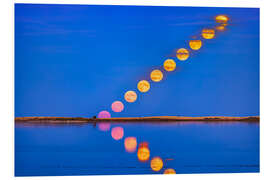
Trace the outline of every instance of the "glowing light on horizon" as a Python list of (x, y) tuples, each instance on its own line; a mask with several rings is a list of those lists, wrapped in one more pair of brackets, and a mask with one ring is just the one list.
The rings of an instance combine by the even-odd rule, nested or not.
[(122, 127), (114, 127), (113, 129), (112, 127), (111, 134), (112, 138), (116, 140), (118, 140), (122, 139), (124, 135), (124, 131)]
[(126, 151), (130, 153), (135, 152), (137, 147), (137, 139), (134, 137), (129, 137), (125, 138), (124, 144), (125, 148)]
[(176, 67), (176, 65), (175, 61), (171, 59), (167, 59), (164, 63), (163, 66), (166, 71), (174, 71)]
[(163, 166), (163, 162), (161, 158), (159, 157), (156, 157), (152, 158), (152, 159), (150, 163), (151, 169), (154, 171), (160, 171), (161, 170)]
[(213, 39), (215, 35), (215, 30), (213, 29), (203, 29), (202, 32), (202, 37), (206, 39)]
[(189, 51), (188, 50), (184, 48), (180, 48), (179, 50), (178, 48), (176, 55), (179, 60), (184, 61), (187, 59), (188, 59), (189, 55)]
[(99, 111), (98, 118), (102, 119), (103, 118), (111, 118), (111, 116), (109, 112), (107, 111), (101, 111), (100, 113)]
[(150, 75), (150, 76), (152, 80), (152, 81), (157, 82), (161, 81), (163, 78), (163, 73), (159, 70), (153, 70)]
[(164, 173), (165, 174), (176, 174), (176, 171), (174, 169), (170, 168), (169, 168), (165, 170)]
[(123, 103), (120, 101), (116, 101), (112, 103), (111, 107), (114, 112), (119, 112), (123, 111), (124, 107)]
[(110, 127), (110, 123), (104, 122), (100, 122), (102, 123), (98, 123), (98, 126), (99, 130), (104, 131), (109, 131)]
[(150, 85), (148, 81), (144, 80), (143, 80), (139, 81), (139, 83), (137, 85), (138, 90), (141, 92), (146, 92), (150, 89)]
[(202, 45), (202, 41), (200, 40), (190, 40), (189, 43), (191, 49), (195, 50), (199, 50), (200, 49)]
[(229, 19), (228, 16), (224, 15), (219, 15), (215, 17), (216, 22), (219, 23), (227, 23)]
[(125, 100), (130, 103), (134, 102), (135, 100), (136, 102), (137, 96), (136, 92), (132, 91), (127, 91), (124, 96)]

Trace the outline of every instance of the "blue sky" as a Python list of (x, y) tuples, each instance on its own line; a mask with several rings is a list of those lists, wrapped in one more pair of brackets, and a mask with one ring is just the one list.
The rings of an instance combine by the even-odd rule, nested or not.
[[(60, 116), (87, 117), (95, 115), (100, 111), (105, 110), (110, 111), (113, 117), (152, 116), (164, 115), (193, 116), (223, 115), (228, 116), (240, 116), (259, 115), (259, 9), (253, 8), (219, 8), (119, 6), (65, 5), (51, 5), (15, 4), (15, 116)], [(176, 59), (174, 53), (179, 48), (188, 48), (188, 41), (195, 36), (200, 38), (201, 29), (215, 26), (214, 17), (219, 14), (227, 14), (230, 18), (230, 23), (226, 31), (217, 33), (216, 38), (209, 40), (203, 40), (203, 46), (198, 52), (192, 51), (189, 60), (182, 62)], [(149, 75), (152, 70), (157, 68), (162, 69), (163, 61), (170, 57), (176, 60), (177, 68), (174, 72), (164, 73), (164, 80), (158, 83), (151, 82), (151, 88), (149, 92), (143, 94), (137, 91), (136, 86), (138, 81), (142, 79), (149, 79)], [(135, 103), (128, 103), (124, 101), (123, 95), (128, 90), (135, 90), (139, 96)], [(113, 113), (110, 109), (111, 103), (117, 99), (123, 102), (126, 108), (120, 113)]]

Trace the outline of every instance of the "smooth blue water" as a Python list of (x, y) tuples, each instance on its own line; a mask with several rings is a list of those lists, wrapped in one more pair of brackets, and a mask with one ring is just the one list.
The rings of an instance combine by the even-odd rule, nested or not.
[[(111, 123), (109, 131), (101, 131), (98, 124), (68, 125), (38, 125), (16, 124), (15, 131), (15, 176), (42, 176), (73, 175), (94, 175), (127, 174), (150, 174), (163, 173), (166, 168), (172, 168), (178, 173), (224, 173), (228, 172), (232, 173), (245, 172), (259, 172), (259, 123), (253, 123), (236, 122), (218, 123), (200, 123), (196, 122), (182, 123), (175, 123), (170, 122), (166, 123)], [(136, 137), (138, 144), (143, 141), (149, 143), (150, 154), (150, 160), (145, 162), (139, 162), (136, 152), (130, 153), (126, 151), (124, 144), (124, 139), (130, 136)], [(164, 164), (163, 168), (157, 172), (153, 171), (150, 166), (150, 161), (155, 156), (161, 157)], [(111, 129), (118, 126), (123, 128), (124, 132), (123, 138), (119, 140), (113, 139), (111, 135)]]

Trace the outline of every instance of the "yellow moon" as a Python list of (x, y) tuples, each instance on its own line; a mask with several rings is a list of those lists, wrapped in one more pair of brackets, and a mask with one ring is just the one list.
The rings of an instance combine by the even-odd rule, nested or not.
[(202, 32), (202, 37), (205, 39), (213, 39), (215, 36), (215, 30), (213, 29), (203, 29)]
[(151, 160), (150, 165), (152, 170), (155, 171), (160, 171), (161, 170), (163, 166), (163, 162), (161, 158), (159, 157), (155, 157)]
[(165, 174), (176, 174), (175, 170), (171, 168), (169, 168), (165, 170), (164, 173)]
[(213, 29), (203, 29), (202, 32), (202, 37), (206, 39), (213, 39), (215, 35), (215, 30)]
[(134, 102), (135, 100), (136, 102), (137, 96), (136, 92), (132, 91), (127, 91), (124, 96), (125, 100), (130, 103)]
[(161, 81), (163, 78), (163, 73), (159, 70), (153, 70), (151, 73), (150, 78), (151, 76), (152, 81), (157, 82)]
[(195, 50), (199, 50), (200, 49), (202, 45), (202, 41), (200, 40), (190, 40), (189, 43), (191, 49)]
[(179, 50), (178, 48), (176, 55), (179, 60), (184, 61), (189, 57), (189, 51), (188, 50), (184, 48), (180, 48)]
[(215, 17), (216, 22), (219, 23), (227, 23), (229, 19), (228, 16), (224, 15), (219, 15)]
[(174, 71), (176, 67), (176, 65), (175, 61), (171, 59), (167, 59), (164, 63), (163, 65), (165, 70), (168, 71)]
[(138, 90), (141, 92), (146, 92), (150, 89), (150, 85), (148, 81), (144, 80), (141, 80), (137, 85)]

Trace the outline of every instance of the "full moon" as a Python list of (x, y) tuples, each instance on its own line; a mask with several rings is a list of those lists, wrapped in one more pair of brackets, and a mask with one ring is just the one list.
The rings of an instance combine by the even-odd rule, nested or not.
[(189, 51), (188, 50), (184, 48), (180, 48), (179, 50), (178, 48), (176, 55), (179, 60), (184, 61), (189, 57)]
[(111, 107), (114, 112), (119, 112), (123, 111), (124, 107), (123, 103), (120, 101), (116, 101), (112, 103)]
[(135, 102), (137, 98), (137, 94), (133, 91), (127, 91), (124, 96), (125, 100), (130, 103), (134, 102), (134, 100)]
[(202, 41), (200, 40), (190, 40), (189, 43), (191, 49), (195, 50), (199, 50), (200, 49), (202, 45)]
[(229, 19), (228, 16), (224, 15), (219, 15), (215, 17), (216, 22), (219, 23), (227, 23)]
[(152, 81), (157, 82), (161, 81), (163, 78), (163, 73), (159, 70), (153, 70), (151, 73), (150, 78), (151, 76)]
[(130, 153), (135, 152), (137, 147), (137, 139), (134, 137), (129, 137), (125, 138), (124, 144), (125, 148), (126, 151)]
[(141, 92), (146, 92), (150, 89), (150, 85), (148, 81), (144, 80), (143, 80), (139, 81), (139, 83), (137, 85), (138, 90)]
[(215, 35), (215, 30), (213, 29), (203, 29), (202, 32), (202, 37), (206, 39), (213, 39)]
[(165, 70), (168, 71), (174, 71), (176, 67), (176, 65), (175, 61), (171, 59), (167, 59), (164, 63), (163, 65)]
[(142, 146), (143, 147), (139, 147), (137, 153), (138, 160), (142, 162), (148, 161), (150, 156), (150, 151), (148, 147)]
[(110, 128), (110, 123), (104, 122), (100, 123), (98, 123), (98, 126), (99, 130), (104, 131), (108, 131)]
[(154, 157), (151, 161), (150, 163), (151, 167), (152, 170), (155, 171), (160, 171), (161, 170), (163, 166), (163, 162), (161, 158), (159, 157)]
[(111, 116), (109, 112), (107, 111), (101, 111), (100, 113), (99, 111), (98, 118), (111, 118)]
[(122, 139), (124, 135), (124, 131), (122, 127), (114, 127), (111, 131), (111, 135), (113, 139), (118, 140)]

